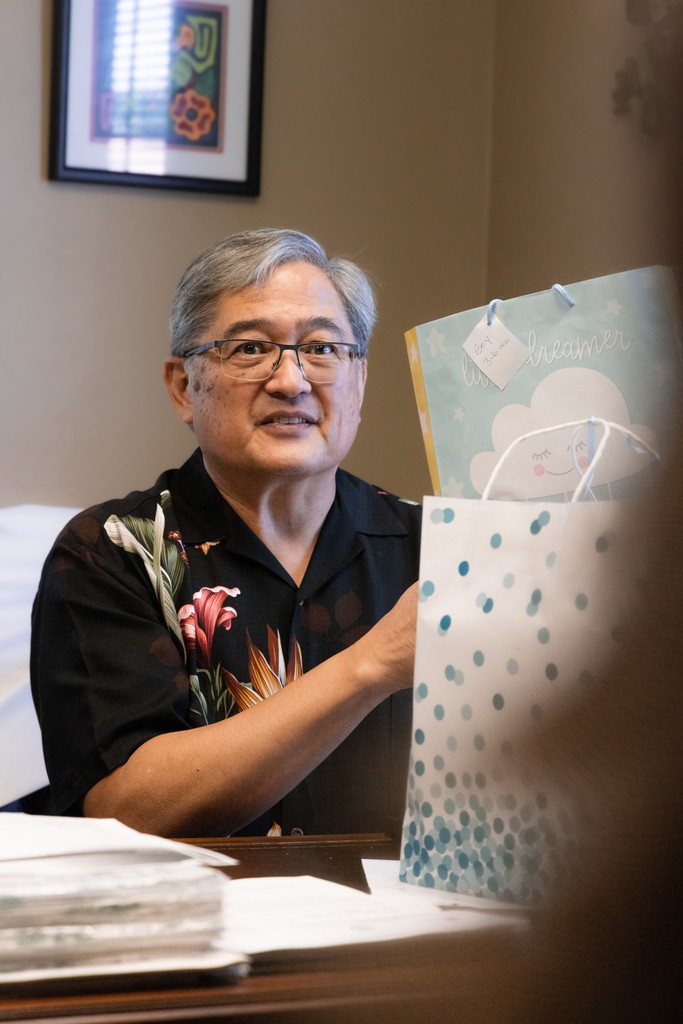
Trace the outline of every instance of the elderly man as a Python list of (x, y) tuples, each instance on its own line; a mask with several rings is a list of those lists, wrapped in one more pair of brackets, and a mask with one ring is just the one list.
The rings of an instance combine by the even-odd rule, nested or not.
[(199, 835), (397, 831), (403, 814), (410, 724), (420, 509), (338, 469), (357, 432), (366, 378), (367, 345), (376, 318), (373, 294), (365, 275), (348, 260), (329, 258), (315, 240), (295, 231), (266, 229), (233, 235), (198, 257), (180, 279), (171, 314), (172, 353), (165, 363), (165, 379), (175, 411), (195, 433), (199, 448), (181, 468), (164, 473), (153, 487), (84, 511), (63, 530), (46, 562), (33, 619), (32, 682), (56, 812), (116, 817), (142, 830), (170, 835)]

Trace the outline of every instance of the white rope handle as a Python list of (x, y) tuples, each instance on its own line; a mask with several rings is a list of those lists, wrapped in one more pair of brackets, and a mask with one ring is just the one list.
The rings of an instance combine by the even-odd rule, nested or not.
[(590, 424), (602, 426), (604, 431), (596, 450), (587, 468), (584, 472), (571, 498), (572, 503), (580, 500), (580, 496), (587, 487), (591, 477), (604, 452), (608, 439), (613, 429), (635, 442), (659, 460), (659, 454), (646, 442), (632, 431), (620, 424), (597, 417), (590, 417), (582, 420), (571, 421), (535, 430), (521, 435), (508, 445), (495, 466), (481, 496), (482, 500), (489, 500), (490, 492), (503, 464), (512, 450), (520, 443), (532, 437), (546, 434), (553, 431), (572, 428), (579, 429)]

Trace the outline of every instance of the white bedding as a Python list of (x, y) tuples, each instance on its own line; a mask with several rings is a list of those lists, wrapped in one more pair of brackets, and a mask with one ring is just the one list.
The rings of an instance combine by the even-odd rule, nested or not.
[(44, 560), (58, 532), (79, 509), (38, 505), (23, 505), (0, 509), (0, 807), (24, 796), (47, 784), (39, 728), (31, 697), (29, 673), (30, 615)]

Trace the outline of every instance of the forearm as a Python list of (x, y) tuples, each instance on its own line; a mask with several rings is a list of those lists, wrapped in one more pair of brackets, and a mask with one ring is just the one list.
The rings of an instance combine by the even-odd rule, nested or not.
[(396, 672), (390, 680), (382, 677), (370, 646), (362, 641), (302, 676), (260, 704), (213, 725), (157, 736), (139, 747), (126, 763), (94, 786), (84, 800), (86, 815), (116, 817), (141, 830), (168, 835), (226, 835), (238, 830), (274, 804), (313, 770), (344, 739), (374, 707), (399, 686), (411, 682)]

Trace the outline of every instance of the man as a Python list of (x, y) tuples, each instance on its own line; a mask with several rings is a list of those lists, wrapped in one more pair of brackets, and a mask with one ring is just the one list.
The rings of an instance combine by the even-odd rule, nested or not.
[(88, 510), (71, 522), (58, 539), (46, 563), (33, 615), (32, 683), (56, 812), (116, 817), (139, 829), (170, 835), (197, 835), (397, 831), (402, 817), (409, 741), (416, 596), (420, 510), (339, 470), (358, 429), (367, 369), (367, 345), (375, 320), (374, 297), (364, 273), (347, 260), (329, 259), (316, 241), (296, 231), (266, 229), (234, 235), (201, 255), (185, 272), (175, 293), (171, 318), (172, 353), (165, 363), (165, 379), (175, 410), (196, 435), (199, 448), (181, 469), (164, 473), (152, 488)]

